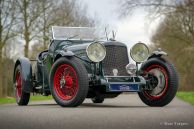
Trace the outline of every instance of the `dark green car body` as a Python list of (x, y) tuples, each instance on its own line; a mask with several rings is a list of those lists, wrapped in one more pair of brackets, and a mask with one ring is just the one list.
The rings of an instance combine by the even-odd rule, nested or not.
[[(132, 54), (133, 51), (129, 51), (131, 56), (135, 62), (135, 60), (132, 56), (136, 55), (141, 57), (146, 56), (146, 58), (141, 62), (136, 61), (136, 65), (131, 62), (126, 44), (112, 39), (102, 40), (70, 39), (56, 39), (54, 34), (48, 49), (39, 53), (36, 59), (31, 60), (24, 57), (19, 58), (15, 63), (13, 79), (15, 92), (16, 92), (16, 98), (18, 105), (26, 105), (28, 104), (31, 92), (35, 93), (39, 93), (45, 96), (52, 94), (53, 97), (58, 104), (65, 107), (79, 106), (83, 102), (85, 98), (91, 98), (94, 103), (102, 103), (105, 98), (113, 98), (124, 92), (137, 92), (143, 102), (150, 106), (163, 106), (169, 103), (174, 97), (177, 91), (178, 85), (178, 78), (177, 73), (172, 64), (162, 57), (162, 56), (167, 54), (161, 50), (155, 51), (149, 55), (149, 49), (144, 43), (138, 43), (130, 49), (135, 51), (139, 44), (141, 49), (137, 49), (136, 53)], [(88, 48), (95, 44), (100, 45), (103, 49), (99, 53), (103, 51), (105, 54), (101, 61), (94, 61), (89, 57)], [(96, 50), (90, 49), (97, 58)], [(69, 89), (74, 90), (72, 93)], [(79, 32), (78, 30), (73, 32)], [(68, 69), (69, 72), (65, 71)], [(147, 54), (144, 52), (147, 51)], [(60, 31), (58, 31), (59, 35)]]
[[(88, 74), (88, 78), (90, 81), (90, 86), (92, 90), (95, 87), (105, 93), (110, 94), (110, 92), (114, 92), (113, 95), (116, 92), (119, 93), (124, 91), (129, 91), (126, 89), (120, 90), (114, 90), (110, 91), (109, 88), (109, 84), (112, 83), (122, 83), (120, 84), (131, 83), (138, 84), (139, 86), (138, 90), (143, 86), (145, 85), (145, 81), (142, 77), (136, 76), (131, 76), (127, 73), (125, 68), (129, 61), (127, 46), (123, 43), (115, 41), (98, 41), (101, 42), (106, 48), (107, 54), (104, 60), (98, 63), (94, 63), (89, 60), (86, 53), (86, 49), (88, 45), (95, 41), (85, 40), (52, 40), (50, 45), (48, 51), (44, 51), (38, 55), (37, 60), (37, 65), (38, 69), (36, 73), (38, 82), (42, 83), (44, 86), (45, 93), (49, 93), (49, 74), (51, 69), (54, 62), (61, 57), (65, 56), (66, 58), (70, 58), (73, 56), (80, 59), (81, 62), (83, 63), (87, 70)], [(115, 77), (112, 72), (113, 69), (118, 69), (119, 73), (118, 72), (118, 76)], [(93, 96), (90, 94), (88, 94), (88, 97)], [(132, 90), (134, 89), (128, 90), (130, 91), (134, 91)]]

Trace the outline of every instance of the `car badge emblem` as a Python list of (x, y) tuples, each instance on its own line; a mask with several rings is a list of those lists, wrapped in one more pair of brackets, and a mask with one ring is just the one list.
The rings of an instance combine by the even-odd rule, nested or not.
[(118, 74), (118, 70), (117, 69), (113, 69), (112, 71), (114, 76), (117, 76)]

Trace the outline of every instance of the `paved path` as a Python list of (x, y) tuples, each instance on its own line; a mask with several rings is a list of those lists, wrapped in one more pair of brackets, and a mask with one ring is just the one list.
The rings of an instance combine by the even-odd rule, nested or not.
[(113, 99), (109, 99), (105, 100), (103, 104), (94, 104), (87, 98), (82, 105), (76, 108), (63, 108), (59, 106), (53, 101), (49, 101), (35, 102), (31, 103), (27, 106), (20, 107), (15, 104), (1, 105), (0, 108), (0, 129), (144, 129), (174, 129), (172, 128), (181, 129), (194, 129), (194, 107), (176, 98), (167, 106), (162, 108), (158, 107), (149, 107), (143, 104), (136, 94), (125, 94)]

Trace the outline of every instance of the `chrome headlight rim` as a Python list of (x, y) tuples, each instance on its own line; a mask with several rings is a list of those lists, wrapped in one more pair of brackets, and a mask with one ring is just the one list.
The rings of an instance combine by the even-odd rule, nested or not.
[[(91, 43), (87, 46), (86, 51), (87, 56), (89, 59), (90, 60), (95, 63), (97, 63), (103, 61), (106, 56), (106, 48), (102, 43), (98, 42), (93, 42)], [(93, 60), (90, 58), (88, 50), (91, 45), (93, 45), (94, 44), (100, 44), (103, 48), (104, 51), (105, 49), (103, 58), (97, 61)]]
[[(133, 60), (138, 63), (141, 63), (147, 60), (149, 56), (150, 51), (148, 47), (145, 43), (139, 42), (135, 44), (131, 47), (130, 51), (130, 55)], [(148, 54), (146, 59), (145, 57), (145, 59), (141, 61), (137, 61), (134, 57), (133, 53), (132, 55), (132, 50), (135, 46), (136, 45), (140, 45), (138, 44), (145, 46), (146, 50), (147, 48)]]
[(131, 63), (127, 64), (125, 68), (126, 68), (127, 73), (130, 75), (135, 75), (137, 71), (137, 67), (134, 63)]

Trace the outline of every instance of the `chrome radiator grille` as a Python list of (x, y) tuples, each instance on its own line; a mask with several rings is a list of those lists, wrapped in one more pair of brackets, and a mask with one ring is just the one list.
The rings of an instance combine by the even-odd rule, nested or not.
[(106, 49), (106, 56), (104, 60), (102, 62), (104, 72), (105, 76), (111, 76), (115, 75), (113, 73), (113, 69), (117, 69), (118, 71), (117, 77), (118, 76), (126, 76), (128, 75), (126, 71), (126, 66), (129, 62), (127, 48), (126, 46), (121, 46), (109, 45), (105, 45)]

